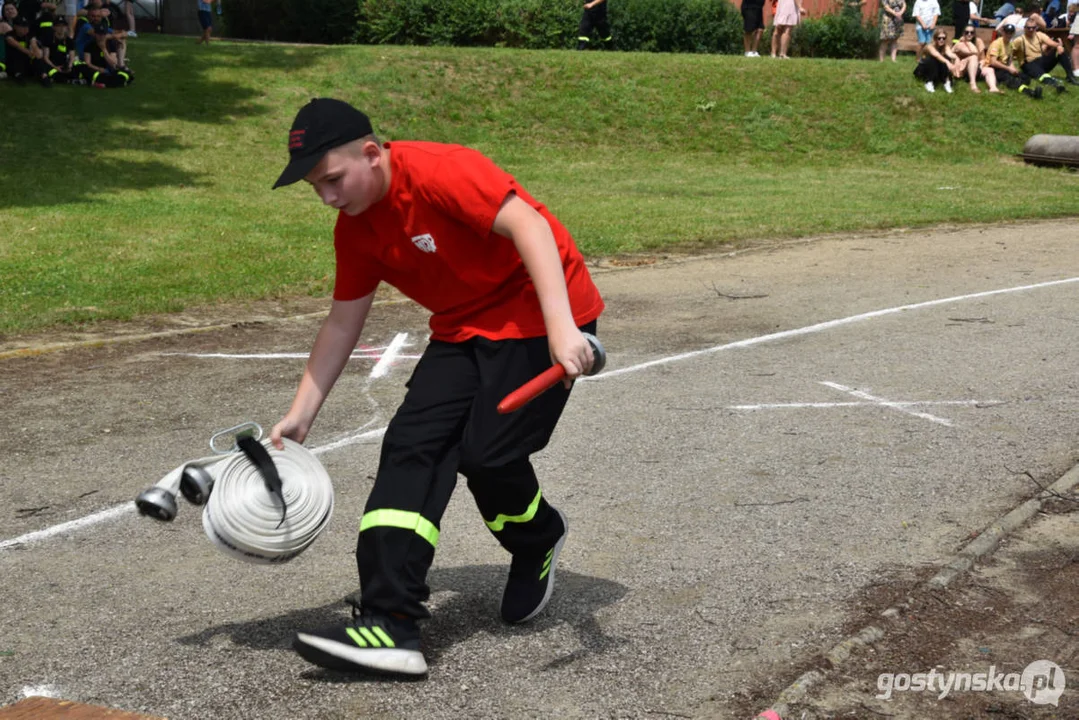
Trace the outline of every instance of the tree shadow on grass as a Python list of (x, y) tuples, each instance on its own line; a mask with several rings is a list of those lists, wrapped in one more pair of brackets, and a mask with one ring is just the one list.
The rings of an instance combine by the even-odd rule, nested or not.
[[(205, 181), (205, 174), (181, 167), (170, 159), (193, 146), (182, 137), (183, 123), (211, 124), (226, 127), (240, 120), (266, 114), (272, 109), (252, 80), (243, 74), (261, 70), (297, 71), (318, 62), (330, 48), (305, 48), (300, 52), (278, 46), (222, 43), (208, 48), (196, 47), (192, 39), (152, 36), (131, 43), (130, 52), (137, 82), (125, 89), (105, 90), (65, 86), (44, 89), (31, 82), (24, 87), (0, 81), (0, 156), (4, 165), (0, 177), (0, 209), (90, 202), (103, 194), (168, 186), (195, 186)], [(154, 159), (120, 160), (109, 155), (126, 149), (154, 153)], [(160, 128), (148, 129), (147, 124), (154, 123)], [(228, 79), (233, 70), (238, 80)]]
[[(616, 582), (559, 569), (554, 596), (543, 613), (530, 623), (511, 626), (500, 621), (498, 606), (507, 568), (495, 565), (473, 565), (453, 568), (435, 568), (429, 574), (429, 584), (440, 600), (432, 613), (433, 617), (422, 624), (425, 656), (429, 662), (436, 663), (443, 652), (479, 633), (485, 633), (501, 640), (542, 633), (559, 625), (569, 624), (577, 638), (578, 648), (567, 652), (544, 666), (544, 670), (556, 669), (590, 655), (607, 652), (625, 643), (625, 639), (606, 634), (595, 617), (601, 609), (616, 602), (626, 594), (626, 587)], [(293, 633), (343, 622), (349, 618), (347, 601), (338, 602), (253, 621), (220, 625), (177, 639), (183, 645), (209, 646), (215, 637), (225, 634), (237, 645), (259, 650), (290, 649)], [(365, 677), (315, 669), (305, 674), (309, 678), (335, 682), (372, 679)], [(441, 594), (448, 591), (449, 597), (443, 600)], [(359, 598), (358, 591), (347, 597)]]

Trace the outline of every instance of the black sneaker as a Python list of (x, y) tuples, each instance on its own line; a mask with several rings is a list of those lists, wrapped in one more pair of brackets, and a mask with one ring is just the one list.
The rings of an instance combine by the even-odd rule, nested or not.
[(420, 633), (417, 623), (411, 619), (403, 619), (356, 608), (352, 622), (309, 633), (296, 633), (292, 647), (307, 661), (328, 669), (349, 672), (370, 672), (390, 675), (415, 677), (427, 674), (427, 665), (420, 649)]
[(501, 604), (501, 616), (507, 623), (522, 623), (532, 619), (546, 606), (552, 594), (555, 582), (555, 572), (559, 555), (568, 534), (568, 522), (564, 514), (559, 510), (555, 509), (563, 525), (563, 531), (555, 545), (543, 555), (528, 557), (517, 555), (513, 556), (508, 578)]
[(1070, 73), (1066, 78), (1065, 82), (1072, 85), (1079, 85), (1079, 78)]

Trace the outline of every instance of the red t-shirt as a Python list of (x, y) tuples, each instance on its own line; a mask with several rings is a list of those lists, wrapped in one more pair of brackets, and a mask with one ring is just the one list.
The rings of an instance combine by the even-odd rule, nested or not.
[(430, 322), (433, 339), (457, 343), (475, 336), (497, 339), (537, 337), (547, 334), (537, 294), (513, 241), (492, 232), (494, 220), (508, 194), (514, 193), (534, 208), (549, 222), (562, 260), (570, 305), (578, 326), (598, 318), (605, 305), (568, 230), (508, 174), (479, 152), (456, 145), (422, 142), (395, 142), (384, 145), (390, 149), (391, 183), (386, 196), (356, 217), (340, 213), (335, 228), (336, 277), (333, 298), (340, 301), (355, 300), (371, 293), (384, 280), (433, 313)]

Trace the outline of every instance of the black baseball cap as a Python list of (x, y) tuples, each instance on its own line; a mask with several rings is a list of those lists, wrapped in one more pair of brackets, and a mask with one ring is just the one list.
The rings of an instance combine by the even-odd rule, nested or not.
[(29, 27), (30, 24), (28, 19), (24, 16), (20, 15), (14, 18), (11, 23), (13, 27)]
[(1009, 23), (1001, 27), (1002, 32), (1010, 32), (1014, 33), (1016, 28), (1013, 24)]
[(314, 98), (298, 112), (289, 133), (288, 143), (290, 161), (272, 188), (294, 183), (304, 178), (330, 150), (373, 133), (372, 125), (367, 115), (343, 101), (330, 98)]

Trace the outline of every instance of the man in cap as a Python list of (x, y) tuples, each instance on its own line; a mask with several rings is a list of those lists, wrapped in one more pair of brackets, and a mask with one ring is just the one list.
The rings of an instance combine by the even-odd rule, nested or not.
[[(332, 307), (317, 336), (292, 406), (271, 432), (271, 441), (280, 446), (282, 436), (302, 442), (358, 341), (379, 283), (385, 281), (432, 312), (430, 341), (407, 384), (408, 392), (385, 432), (377, 474), (360, 523), (356, 554), (362, 594), (349, 624), (298, 633), (293, 646), (307, 660), (328, 668), (415, 676), (427, 673), (417, 622), (428, 617), (426, 576), (439, 538), (439, 525), (460, 471), (466, 480), (488, 529), (513, 556), (499, 614), (509, 624), (531, 620), (551, 598), (558, 555), (569, 531), (566, 518), (541, 492), (529, 457), (547, 445), (577, 377), (589, 371), (595, 358), (582, 331), (592, 333), (604, 305), (569, 231), (512, 177), (480, 153), (462, 146), (427, 142), (379, 142), (366, 115), (339, 99), (314, 99), (298, 112), (288, 137), (290, 160), (274, 188), (306, 180), (324, 204), (337, 211), (334, 239), (336, 271)], [(502, 415), (495, 409), (504, 396), (552, 365), (562, 365), (568, 379), (514, 413)]]
[(986, 59), (989, 69), (995, 73), (998, 84), (1018, 91), (1039, 100), (1043, 94), (1042, 88), (1031, 84), (1032, 80), (1014, 64), (1011, 44), (1014, 38), (1016, 29), (1013, 24), (1004, 24), (999, 29), (1000, 35), (991, 42), (986, 53)]

